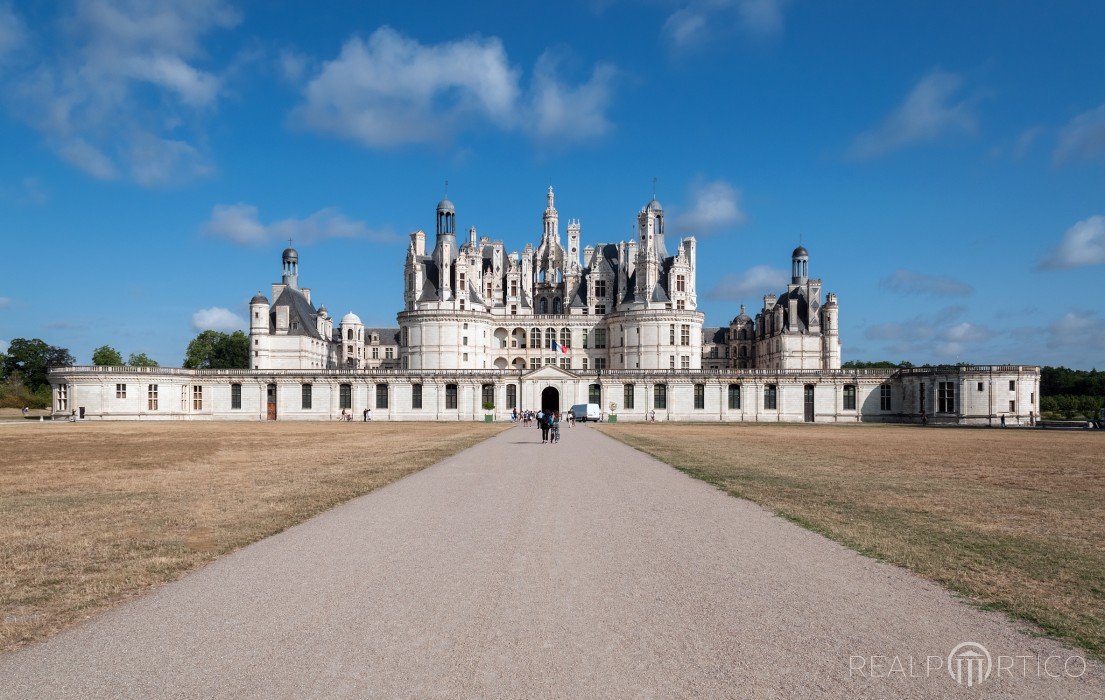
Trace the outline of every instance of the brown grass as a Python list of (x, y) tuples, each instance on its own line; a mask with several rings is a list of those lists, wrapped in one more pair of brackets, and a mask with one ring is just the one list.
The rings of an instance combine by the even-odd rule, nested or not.
[(41, 424), (0, 426), (0, 650), (9, 650), (46, 636), (144, 590), (179, 577), (221, 555), (296, 524), (335, 505), (399, 479), (506, 429), (503, 423), (157, 423)]
[(908, 568), (971, 598), (983, 607), (1001, 610), (1081, 646), (1100, 658), (1105, 657), (1105, 433), (1050, 431), (921, 428), (910, 426), (872, 426), (620, 424), (600, 426), (602, 431), (737, 496), (750, 499), (787, 518), (864, 553)]

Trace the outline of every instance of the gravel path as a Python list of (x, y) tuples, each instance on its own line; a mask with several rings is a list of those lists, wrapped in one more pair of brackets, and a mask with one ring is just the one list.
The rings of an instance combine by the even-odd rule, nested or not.
[[(977, 611), (903, 570), (874, 562), (666, 466), (586, 427), (564, 428), (562, 443), (541, 446), (537, 429), (513, 428), (448, 460), (215, 562), (186, 578), (84, 623), (45, 643), (0, 658), (0, 697), (464, 697), (483, 696), (600, 697), (1104, 697), (1105, 671), (1100, 664), (1066, 666), (1082, 679), (1065, 678), (1062, 665), (1073, 652), (1051, 641), (1022, 634), (1001, 615)], [(945, 664), (952, 648), (963, 641), (981, 642), (993, 657), (992, 675), (972, 690), (957, 684), (943, 667), (926, 674), (925, 662)], [(1054, 655), (1048, 676), (1035, 662)]]

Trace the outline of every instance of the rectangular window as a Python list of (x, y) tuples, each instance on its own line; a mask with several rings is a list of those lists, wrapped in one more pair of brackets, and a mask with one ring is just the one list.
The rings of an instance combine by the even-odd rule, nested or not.
[(469, 358), (468, 353), (463, 353), (462, 357), (462, 361), (467, 362)]
[(606, 315), (606, 306), (603, 304), (599, 304), (595, 306), (595, 315)]
[(313, 388), (311, 384), (305, 383), (301, 385), (301, 410), (308, 410), (312, 409)]
[(193, 400), (193, 410), (202, 410), (203, 406), (203, 388), (199, 385), (194, 385), (192, 394)]
[(588, 403), (601, 405), (601, 386), (598, 384), (590, 384), (588, 388)]
[(669, 329), (669, 345), (676, 345), (676, 329), (675, 324), (670, 324)]
[(386, 347), (385, 350), (385, 359), (389, 360), (393, 359), (393, 353), (394, 349), (391, 347)]
[(777, 410), (777, 386), (774, 384), (767, 384), (764, 389), (764, 410)]
[(458, 388), (456, 384), (447, 384), (445, 388), (446, 409), (457, 409), (458, 405)]
[(885, 411), (891, 411), (891, 385), (882, 385), (880, 388), (880, 410)]
[(582, 329), (582, 346), (580, 347), (586, 348), (590, 346), (588, 346), (589, 340), (589, 329)]
[(682, 370), (690, 370), (690, 356), (683, 355), (680, 360), (681, 366), (680, 364)]
[(511, 280), (510, 285), (510, 294), (513, 298), (518, 296), (518, 280)]
[(582, 370), (586, 371), (587, 369), (588, 371), (588, 358), (583, 358), (582, 361)]
[(388, 383), (378, 383), (376, 386), (376, 398), (375, 405), (376, 409), (388, 409)]
[(231, 409), (241, 409), (242, 405), (242, 385), (239, 383), (231, 383)]
[(598, 299), (605, 299), (607, 295), (606, 280), (596, 280), (594, 285), (595, 293), (595, 297)]
[(507, 384), (506, 391), (507, 408), (513, 409), (517, 407), (517, 386), (513, 384)]
[(683, 299), (677, 299), (676, 302), (676, 310), (685, 310), (685, 300)]
[(566, 370), (570, 369), (570, 359), (566, 358), (561, 358), (559, 362), (559, 367)]
[(419, 410), (423, 408), (423, 387), (421, 383), (412, 384), (412, 409)]
[(517, 305), (513, 304), (512, 304), (510, 308), (511, 308), (511, 315), (517, 315)]
[(465, 301), (462, 297), (459, 301), (459, 310), (465, 310)]
[(690, 324), (681, 324), (680, 337), (680, 344), (684, 346), (690, 346)]
[(606, 358), (594, 358), (594, 369), (597, 371), (602, 371), (606, 369)]
[(955, 386), (954, 382), (938, 382), (938, 402), (937, 411), (940, 413), (955, 413)]
[(148, 387), (148, 410), (153, 411), (158, 410), (158, 385), (154, 384), (150, 384)]
[(116, 383), (116, 399), (126, 399), (126, 384), (120, 384)]
[(69, 406), (68, 397), (68, 384), (59, 384), (57, 390), (57, 407), (58, 411), (67, 411)]
[(409, 332), (409, 327), (403, 327), (401, 336), (402, 338), (402, 343), (404, 347), (408, 347), (410, 343)]
[(533, 370), (540, 368), (540, 358), (530, 358), (530, 369)]
[(686, 292), (685, 275), (677, 275), (676, 282), (676, 291), (681, 292)]
[(670, 362), (669, 363), (669, 369), (674, 370), (676, 366), (676, 359), (675, 355), (670, 355), (669, 358)]
[(1011, 413), (1015, 413), (1016, 411), (1015, 404), (1015, 400), (1010, 400), (1009, 403), (1009, 412)]
[(463, 336), (462, 341), (462, 345), (468, 345), (468, 336)]
[(728, 387), (728, 409), (740, 409), (741, 387), (739, 384), (730, 384)]
[(662, 384), (658, 384), (654, 386), (654, 409), (666, 409), (666, 385)]
[(459, 291), (466, 291), (466, 286), (465, 273), (461, 271), (458, 275), (458, 279)]
[(495, 407), (494, 384), (484, 384), (482, 387), (482, 407), (487, 410)]
[(1010, 380), (1009, 383), (1009, 390), (1011, 391), (1015, 391), (1016, 389), (1016, 384), (1015, 380)]
[(981, 382), (977, 382), (977, 391), (982, 392), (984, 389), (984, 383), (980, 381)]
[(372, 350), (371, 355), (372, 353), (372, 359), (379, 359), (379, 348), (374, 346), (371, 350)]
[(843, 410), (856, 410), (856, 385), (852, 384), (843, 385)]
[(704, 409), (705, 397), (705, 385), (701, 384), (694, 384), (694, 409)]
[(594, 348), (599, 349), (606, 348), (606, 329), (600, 328), (596, 328), (594, 331)]
[(350, 384), (341, 384), (339, 388), (339, 408), (348, 410), (352, 409), (352, 388)]
[(625, 384), (623, 391), (623, 407), (628, 410), (632, 410), (634, 407), (634, 394), (635, 386), (632, 384)]

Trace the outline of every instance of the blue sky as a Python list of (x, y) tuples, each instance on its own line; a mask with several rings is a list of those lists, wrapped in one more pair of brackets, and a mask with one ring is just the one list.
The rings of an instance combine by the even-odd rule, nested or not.
[(301, 254), (301, 282), (336, 315), (355, 310), (368, 325), (395, 325), (407, 233), (431, 227), (446, 178), (461, 228), (502, 239), (514, 250), (539, 239), (546, 185), (555, 185), (561, 219), (580, 218), (584, 244), (625, 240), (656, 179), (672, 232), (699, 237), (698, 299), (710, 325), (721, 325), (783, 284), (790, 251), (800, 240), (811, 250), (810, 272), (839, 295), (845, 359), (1040, 363), (1105, 368), (1105, 41), (1105, 4), (1082, 2), (825, 2), (769, 0), (602, 0), (544, 3), (330, 3), (323, 12), (295, 2), (0, 2), (0, 229), (7, 258), (0, 284), (0, 341), (33, 336), (70, 348), (82, 363), (103, 342), (177, 366), (198, 327), (236, 328), (252, 295), (278, 279), (280, 251), (290, 236)]

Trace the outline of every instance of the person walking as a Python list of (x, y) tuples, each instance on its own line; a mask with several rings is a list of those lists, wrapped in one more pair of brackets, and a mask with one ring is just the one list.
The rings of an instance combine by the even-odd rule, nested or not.
[(542, 435), (542, 444), (548, 443), (549, 433), (549, 414), (543, 411), (539, 411), (537, 415), (537, 423)]
[(558, 412), (554, 412), (551, 416), (550, 421), (550, 427), (551, 435), (550, 442), (558, 443), (560, 439), (560, 417)]
[(366, 407), (363, 411), (363, 422), (368, 422), (369, 409)]

